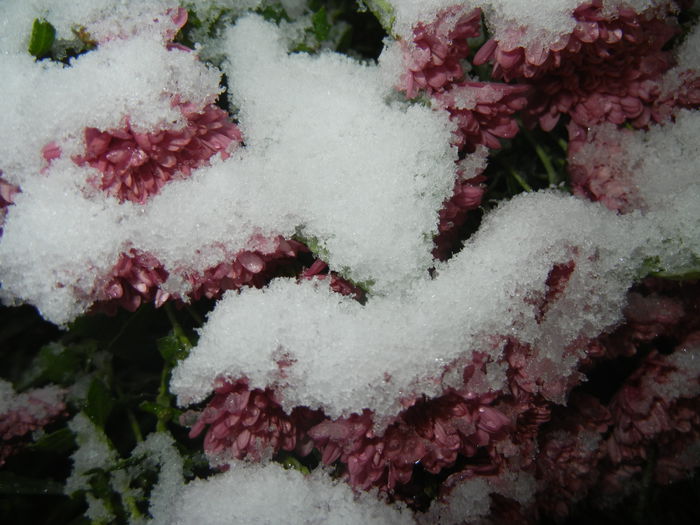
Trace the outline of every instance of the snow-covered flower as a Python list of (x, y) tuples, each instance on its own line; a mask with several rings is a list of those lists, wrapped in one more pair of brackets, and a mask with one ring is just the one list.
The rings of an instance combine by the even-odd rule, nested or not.
[(103, 131), (89, 127), (85, 131), (86, 153), (74, 159), (80, 165), (88, 164), (101, 172), (102, 176), (92, 181), (94, 185), (117, 198), (122, 202), (126, 200), (142, 204), (155, 194), (171, 179), (190, 175), (192, 170), (207, 164), (210, 158), (218, 153), (227, 159), (232, 146), (242, 142), (242, 136), (236, 125), (229, 121), (228, 113), (211, 104), (199, 112), (192, 104), (180, 104), (181, 111), (187, 122), (182, 129), (171, 129), (154, 132), (141, 132), (132, 128), (128, 122), (123, 129)]
[(470, 10), (460, 4), (438, 12), (433, 22), (427, 23), (420, 22), (413, 28), (413, 38), (411, 42), (401, 41), (407, 71), (402, 77), (401, 89), (405, 91), (408, 98), (414, 98), (422, 88), (430, 93), (442, 90), (450, 83), (461, 78), (465, 73), (460, 61), (468, 56), (470, 50), (467, 40), (480, 34), (481, 9)]

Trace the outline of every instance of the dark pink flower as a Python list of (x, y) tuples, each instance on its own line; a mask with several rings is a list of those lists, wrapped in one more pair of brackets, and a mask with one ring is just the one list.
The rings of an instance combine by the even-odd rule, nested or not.
[[(293, 240), (286, 240), (279, 236), (272, 239), (256, 239), (258, 250), (244, 250), (232, 256), (227, 260), (201, 272), (183, 272), (183, 277), (192, 285), (187, 299), (196, 300), (205, 297), (211, 299), (220, 297), (225, 291), (246, 286), (261, 287), (267, 282), (277, 267), (290, 262), (300, 253), (309, 250), (302, 244)], [(131, 249), (128, 253), (123, 253), (109, 275), (103, 279), (95, 298), (97, 302), (95, 309), (113, 314), (118, 306), (130, 311), (135, 311), (141, 304), (153, 301), (158, 308), (169, 299), (184, 300), (184, 297), (174, 297), (169, 293), (162, 290), (161, 286), (168, 278), (169, 274), (157, 258), (150, 254)]]
[(57, 419), (66, 415), (65, 393), (63, 389), (53, 386), (41, 388), (18, 394), (15, 393), (11, 385), (7, 382), (0, 380), (0, 396), (2, 400), (3, 411), (0, 415), (0, 467), (4, 464), (6, 458), (16, 452), (24, 443), (29, 434), (44, 427)]
[(327, 268), (327, 263), (317, 258), (312, 265), (301, 274), (301, 278), (310, 279), (314, 278), (322, 280), (330, 277), (329, 287), (335, 292), (347, 296), (352, 296), (359, 301), (363, 301), (365, 297), (365, 292), (351, 282), (343, 278), (335, 272), (324, 273)]
[(653, 117), (655, 121), (661, 122), (670, 120), (677, 112), (680, 108), (691, 109), (700, 109), (700, 73), (692, 70), (688, 70), (677, 73), (673, 69), (668, 74), (676, 74), (677, 76), (672, 85), (672, 89), (664, 89), (661, 95), (655, 103), (652, 109)]
[(168, 274), (158, 259), (150, 254), (135, 250), (131, 250), (127, 253), (122, 253), (117, 263), (98, 292), (96, 310), (113, 314), (120, 307), (132, 312), (139, 308), (141, 304), (155, 300), (157, 306), (161, 306), (167, 298), (159, 288), (168, 278)]
[(409, 43), (401, 41), (407, 71), (402, 78), (402, 90), (406, 92), (408, 98), (414, 98), (422, 88), (430, 92), (441, 90), (452, 81), (462, 78), (464, 72), (460, 62), (468, 56), (470, 50), (466, 39), (479, 36), (481, 12), (479, 9), (469, 10), (462, 6), (454, 6), (439, 12), (433, 22), (427, 24), (420, 22), (413, 28), (413, 41)]
[(383, 490), (393, 490), (397, 484), (404, 484), (410, 481), (415, 463), (419, 463), (430, 472), (436, 473), (456, 462), (458, 454), (474, 456), (480, 448), (488, 446), (493, 440), (499, 438), (511, 423), (510, 419), (497, 409), (481, 402), (478, 397), (467, 400), (456, 394), (448, 394), (434, 400), (419, 401), (398, 415), (395, 422), (388, 426), (383, 436), (377, 436), (373, 431), (372, 412), (366, 411), (361, 414), (322, 422), (308, 431), (315, 445), (321, 452), (324, 463), (330, 464), (338, 460), (347, 466), (346, 474), (349, 482), (354, 487), (366, 490), (376, 485)]
[(663, 48), (677, 31), (677, 26), (670, 16), (671, 4), (648, 10), (640, 14), (627, 7), (621, 7), (612, 15), (605, 14), (601, 0), (592, 0), (576, 8), (574, 14), (577, 24), (573, 32), (548, 47), (534, 45), (528, 48), (506, 45), (491, 39), (474, 56), (474, 64), (482, 64), (490, 60), (494, 62), (493, 77), (509, 81), (517, 79), (533, 86), (533, 97), (525, 115), (548, 132), (555, 126), (561, 114), (570, 114), (572, 121), (569, 135), (572, 139), (584, 135), (587, 128), (603, 122), (610, 122), (618, 125), (628, 122), (637, 127), (645, 127), (654, 116), (652, 109), (661, 91), (660, 84), (662, 76), (673, 64), (672, 56)]
[(20, 192), (20, 189), (16, 186), (6, 181), (2, 176), (2, 172), (0, 169), (0, 237), (2, 234), (2, 226), (3, 226), (8, 207), (13, 204), (15, 195)]
[(320, 420), (316, 413), (303, 408), (293, 411), (291, 415), (285, 414), (271, 390), (250, 389), (245, 379), (234, 382), (222, 380), (215, 389), (214, 397), (200, 414), (190, 431), (190, 438), (196, 437), (208, 427), (204, 441), (204, 450), (212, 463), (222, 464), (229, 460), (248, 458), (260, 461), (264, 457), (269, 457), (280, 450), (295, 451), (302, 455), (307, 455), (311, 450), (310, 441), (305, 432), (308, 427)]
[(159, 191), (169, 180), (188, 176), (193, 169), (206, 165), (212, 156), (219, 153), (226, 158), (234, 144), (240, 143), (243, 139), (237, 126), (229, 121), (227, 113), (211, 104), (199, 112), (190, 104), (178, 104), (187, 122), (182, 129), (143, 133), (133, 129), (129, 124), (119, 130), (101, 131), (95, 128), (87, 128), (85, 132), (86, 150), (85, 154), (74, 159), (79, 165), (87, 164), (101, 171), (102, 176), (92, 181), (95, 186), (123, 201), (127, 200), (142, 204)]
[(479, 143), (495, 149), (501, 148), (499, 138), (512, 138), (519, 132), (518, 123), (512, 115), (526, 107), (530, 88), (525, 85), (510, 85), (499, 83), (492, 83), (465, 81), (452, 86), (447, 90), (434, 95), (438, 105), (449, 112), (451, 120), (456, 124), (458, 128), (454, 143), (472, 153)]
[(585, 139), (572, 141), (569, 149), (568, 170), (570, 177), (573, 193), (595, 202), (600, 202), (608, 208), (622, 213), (626, 213), (640, 208), (642, 204), (633, 180), (633, 175), (629, 168), (622, 145), (620, 133), (624, 134), (631, 131), (621, 130), (615, 133), (599, 130), (592, 133), (587, 133)]
[(537, 458), (537, 477), (542, 488), (537, 495), (538, 506), (548, 514), (560, 519), (567, 517), (571, 505), (584, 498), (597, 483), (600, 475), (599, 463), (605, 456), (604, 448), (600, 446), (603, 441), (603, 434), (610, 426), (611, 416), (608, 410), (594, 397), (579, 393), (569, 401), (567, 410), (558, 410), (555, 416), (556, 425), (549, 427), (539, 440), (539, 452)]
[(628, 380), (612, 401), (610, 408), (613, 419), (613, 433), (607, 438), (606, 447), (609, 463), (602, 478), (601, 492), (619, 491), (634, 478), (640, 476), (651, 455), (656, 454), (653, 474), (656, 481), (663, 483), (677, 480), (687, 475), (700, 464), (700, 455), (697, 451), (700, 440), (700, 370), (696, 363), (692, 366), (682, 365), (682, 354), (694, 353), (696, 360), (700, 347), (700, 332), (694, 332), (687, 337), (671, 355), (663, 355), (653, 352), (645, 359), (642, 365)]
[(189, 297), (196, 300), (202, 297), (217, 298), (227, 290), (238, 289), (244, 286), (252, 286), (261, 287), (268, 281), (275, 268), (294, 259), (300, 253), (308, 251), (307, 247), (301, 243), (278, 236), (269, 240), (258, 240), (258, 249), (250, 250), (244, 250), (233, 255), (230, 259), (200, 273), (188, 273), (184, 276), (191, 283), (192, 287)]
[(483, 176), (479, 175), (465, 180), (460, 175), (454, 184), (452, 196), (444, 202), (439, 214), (438, 233), (434, 238), (435, 247), (432, 253), (435, 258), (445, 261), (457, 247), (458, 243), (461, 239), (461, 228), (467, 220), (470, 211), (478, 209), (481, 204), (485, 189), (482, 184), (487, 179)]

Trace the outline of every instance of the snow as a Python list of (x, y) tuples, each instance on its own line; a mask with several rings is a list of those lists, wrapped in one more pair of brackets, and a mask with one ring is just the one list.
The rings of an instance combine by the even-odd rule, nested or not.
[[(425, 273), (431, 263), (432, 235), (437, 229), (437, 211), (450, 193), (455, 176), (456, 151), (449, 145), (452, 128), (445, 114), (424, 107), (385, 102), (388, 93), (379, 68), (328, 52), (316, 57), (286, 54), (281, 34), (259, 17), (242, 18), (228, 35), (230, 63), (227, 68), (247, 147), (234, 157), (197, 171), (189, 180), (176, 181), (138, 210), (128, 203), (120, 205), (88, 187), (86, 182), (96, 171), (72, 165), (67, 155), (79, 153), (83, 145), (82, 131), (86, 125), (108, 130), (128, 118), (133, 126), (150, 130), (178, 125), (179, 111), (171, 106), (172, 95), (204, 105), (216, 95), (218, 74), (199, 63), (193, 53), (164, 50), (157, 42), (141, 36), (109, 43), (75, 61), (74, 68), (42, 67), (21, 56), (10, 57), (34, 76), (9, 88), (6, 106), (11, 124), (4, 133), (0, 167), (9, 181), (21, 184), (22, 192), (7, 218), (0, 250), (4, 301), (22, 300), (34, 303), (48, 320), (64, 324), (86, 310), (119, 254), (132, 248), (155, 254), (172, 276), (165, 288), (182, 297), (189, 291), (182, 276), (187, 272), (201, 271), (246, 248), (254, 237), (291, 236), (296, 232), (317, 239), (331, 267), (358, 281), (372, 281), (374, 292), (384, 293)], [(65, 155), (47, 167), (38, 152), (43, 145), (56, 138)], [(26, 116), (27, 99), (35, 82), (47, 93), (48, 101)], [(22, 137), (33, 133), (34, 141), (24, 141)]]
[(119, 36), (128, 36), (147, 31), (162, 33), (173, 27), (168, 16), (163, 16), (169, 8), (174, 8), (180, 4), (175, 0), (150, 0), (146, 2), (138, 0), (72, 0), (68, 3), (64, 0), (26, 0), (22, 1), (5, 1), (0, 4), (0, 49), (20, 54), (26, 50), (33, 22), (37, 18), (44, 19), (53, 25), (56, 30), (56, 38), (70, 40), (76, 38), (72, 29), (82, 27), (90, 34), (92, 39), (101, 42)]
[[(189, 525), (195, 523), (206, 523), (210, 525), (228, 525), (234, 522), (255, 525), (283, 523), (293, 525), (336, 524), (340, 525), (367, 524), (386, 525), (415, 523), (410, 512), (386, 505), (373, 494), (356, 495), (349, 486), (341, 482), (331, 480), (327, 474), (319, 470), (305, 476), (294, 470), (285, 470), (275, 463), (261, 466), (235, 462), (227, 472), (215, 475), (205, 480), (196, 480), (187, 484), (176, 498), (165, 500), (174, 508), (172, 525)], [(159, 522), (160, 517), (156, 515), (155, 523)], [(163, 510), (168, 505), (160, 505)]]
[[(364, 407), (375, 411), (378, 422), (400, 410), (400, 398), (437, 395), (449, 385), (434, 381), (454, 360), (468, 359), (474, 349), (500, 354), (501, 347), (493, 344), (493, 337), (513, 337), (537, 349), (525, 372), (533, 378), (542, 378), (544, 396), (563, 403), (562, 379), (572, 373), (582, 355), (576, 353), (575, 342), (595, 337), (620, 321), (628, 287), (643, 274), (645, 262), (655, 257), (660, 267), (671, 271), (691, 265), (700, 252), (700, 230), (697, 149), (685, 148), (677, 161), (659, 165), (655, 159), (679, 153), (670, 148), (652, 153), (644, 131), (637, 133), (628, 154), (637, 155), (638, 187), (648, 200), (647, 211), (620, 216), (599, 205), (551, 191), (521, 195), (496, 208), (453, 260), (437, 267), (437, 277), (416, 280), (412, 287), (385, 297), (374, 297), (364, 306), (330, 292), (324, 285), (278, 280), (265, 289), (226, 294), (211, 313), (196, 348), (174, 372), (171, 388), (182, 405), (202, 401), (212, 389), (217, 376), (249, 378), (251, 387), (275, 386), (286, 410), (299, 405), (323, 409), (331, 418), (360, 412)], [(541, 318), (537, 305), (544, 295), (546, 279), (553, 266), (574, 260), (576, 266), (564, 291)], [(689, 112), (676, 124), (648, 132), (655, 136), (665, 135), (679, 144), (692, 143), (700, 118)], [(281, 376), (277, 362), (282, 355), (294, 363)], [(670, 193), (664, 198), (655, 196), (662, 176)], [(495, 392), (503, 385), (503, 374), (495, 373), (491, 386)], [(659, 139), (660, 149), (669, 144)], [(635, 149), (642, 142), (646, 148)]]
[[(396, 19), (393, 28), (393, 33), (409, 41), (416, 22), (430, 23), (438, 12), (456, 5), (464, 5), (470, 8), (481, 8), (491, 36), (501, 43), (504, 48), (511, 49), (518, 47), (535, 47), (547, 48), (557, 42), (560, 38), (573, 32), (577, 22), (572, 15), (576, 8), (586, 3), (584, 0), (470, 0), (459, 2), (452, 0), (391, 0)], [(640, 13), (651, 8), (673, 4), (667, 0), (603, 0), (603, 13), (614, 15), (617, 9), (623, 6)]]
[(134, 449), (131, 456), (135, 458), (142, 455), (149, 466), (155, 464), (159, 467), (158, 480), (151, 492), (149, 502), (149, 512), (154, 519), (149, 522), (153, 525), (169, 525), (173, 523), (175, 518), (175, 507), (173, 503), (177, 500), (184, 484), (183, 471), (183, 460), (177, 450), (174, 440), (170, 434), (162, 432), (155, 432), (148, 435), (145, 440), (139, 443)]
[[(71, 474), (66, 481), (64, 488), (64, 494), (71, 495), (82, 490), (86, 491), (86, 500), (88, 504), (88, 508), (85, 514), (89, 519), (97, 521), (108, 521), (114, 519), (114, 515), (105, 505), (104, 501), (91, 494), (89, 481), (92, 469), (109, 469), (117, 459), (117, 454), (110, 446), (107, 438), (102, 431), (95, 426), (85, 414), (81, 412), (74, 417), (68, 424), (68, 428), (75, 434), (77, 449), (71, 456), (73, 467)], [(124, 472), (117, 470), (112, 473), (111, 483), (114, 488), (124, 488), (129, 485)]]

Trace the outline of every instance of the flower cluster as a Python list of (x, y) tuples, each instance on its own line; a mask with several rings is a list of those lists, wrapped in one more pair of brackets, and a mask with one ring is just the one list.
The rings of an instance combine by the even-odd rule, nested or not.
[(460, 61), (467, 57), (470, 50), (466, 39), (479, 36), (481, 17), (481, 9), (469, 10), (457, 5), (439, 12), (433, 21), (427, 24), (420, 22), (413, 28), (413, 38), (411, 42), (402, 41), (401, 43), (407, 70), (402, 79), (402, 88), (409, 98), (414, 98), (422, 88), (430, 92), (437, 92), (442, 90), (453, 81), (462, 77), (465, 73)]
[(191, 438), (197, 437), (208, 426), (204, 442), (204, 449), (211, 462), (225, 464), (227, 460), (247, 458), (259, 460), (281, 450), (294, 451), (305, 457), (310, 452), (313, 446), (305, 431), (319, 417), (307, 409), (301, 408), (296, 410), (290, 415), (285, 414), (275, 399), (272, 390), (249, 389), (246, 380), (234, 382), (221, 381), (212, 400), (197, 418), (189, 434)]
[[(36, 16), (29, 52), (14, 36), (0, 38), (0, 62), (18, 70), (7, 93), (21, 107), (24, 76), (56, 82), (68, 103), (27, 116), (33, 134), (0, 151), (0, 299), (36, 305), (38, 314), (64, 327), (59, 344), (38, 350), (26, 375), (8, 367), (7, 376), (35, 387), (51, 380), (65, 384), (17, 393), (0, 379), (0, 464), (48, 425), (74, 411), (77, 415), (65, 430), (77, 435), (66, 492), (86, 499), (89, 519), (182, 523), (180, 504), (234, 479), (255, 479), (276, 460), (312, 476), (318, 481), (332, 471), (333, 487), (356, 493), (354, 502), (397, 503), (404, 509), (381, 508), (413, 523), (522, 523), (566, 519), (577, 507), (624, 498), (630, 486), (679, 481), (700, 468), (700, 313), (697, 132), (700, 128), (700, 55), (691, 49), (700, 32), (689, 28), (686, 0), (548, 2), (541, 0), (458, 2), (367, 2), (389, 34), (375, 35), (386, 47), (376, 64), (331, 51), (341, 44), (350, 3), (328, 10), (314, 2), (285, 2), (270, 9), (227, 6), (152, 7), (126, 0), (86, 14), (75, 36), (93, 43), (84, 57), (69, 56), (60, 22), (79, 14), (48, 6), (57, 28)], [(138, 310), (139, 322), (102, 327), (125, 319), (78, 315)], [(106, 65), (123, 65), (113, 92), (104, 84)], [(25, 115), (5, 106), (11, 128), (23, 129)], [(85, 108), (74, 112), (76, 86), (85, 86)], [(48, 446), (54, 454), (65, 453), (61, 432)], [(303, 32), (319, 44), (313, 49), (294, 40)], [(203, 471), (201, 449), (211, 468), (208, 479), (196, 479)], [(528, 10), (531, 1), (546, 12), (540, 21)], [(229, 111), (213, 102), (229, 90)], [(36, 15), (40, 1), (16, 11)], [(284, 492), (285, 473), (269, 491)], [(158, 310), (169, 301), (189, 308)]]
[(67, 406), (64, 401), (65, 391), (57, 387), (51, 386), (16, 394), (10, 383), (0, 379), (0, 393), (2, 397), (0, 404), (0, 467), (4, 464), (7, 458), (17, 452), (28, 439), (32, 432), (43, 429), (47, 425), (66, 415)]
[(662, 75), (673, 66), (673, 57), (664, 47), (678, 31), (674, 18), (670, 15), (673, 5), (669, 3), (640, 13), (623, 6), (612, 14), (605, 11), (602, 0), (591, 0), (575, 9), (573, 15), (577, 23), (572, 33), (561, 37), (549, 47), (535, 44), (527, 47), (507, 44), (508, 38), (498, 41), (491, 38), (474, 56), (474, 64), (494, 63), (493, 76), (508, 81), (518, 80), (533, 87), (533, 97), (524, 115), (532, 122), (536, 122), (546, 131), (552, 130), (563, 113), (571, 117), (569, 132), (571, 140), (582, 140), (587, 128), (605, 122), (621, 125), (627, 122), (636, 127), (644, 127), (654, 120), (659, 120), (659, 113), (655, 109), (661, 90)]
[(211, 157), (219, 152), (225, 159), (230, 153), (232, 144), (242, 143), (242, 136), (236, 125), (230, 122), (227, 113), (212, 104), (199, 111), (191, 104), (179, 104), (186, 123), (182, 129), (163, 130), (156, 132), (138, 132), (127, 123), (124, 129), (104, 131), (93, 128), (85, 129), (86, 153), (74, 159), (80, 165), (88, 164), (102, 172), (101, 178), (91, 181), (95, 186), (122, 201), (127, 200), (142, 204), (161, 189), (169, 180), (190, 175), (192, 170), (207, 164)]
[(197, 300), (203, 297), (214, 299), (220, 297), (225, 291), (239, 289), (245, 286), (261, 287), (273, 276), (277, 268), (295, 259), (299, 254), (308, 250), (303, 244), (293, 240), (286, 240), (279, 236), (261, 243), (260, 249), (242, 251), (230, 256), (227, 260), (201, 272), (184, 272), (184, 277), (190, 285), (190, 291), (187, 297), (175, 296), (163, 290), (162, 286), (170, 276), (158, 259), (152, 255), (135, 250), (121, 254), (118, 262), (113, 268), (109, 276), (100, 283), (96, 295), (97, 302), (95, 308), (100, 311), (114, 313), (118, 306), (132, 312), (144, 303), (153, 302), (157, 308), (169, 300)]

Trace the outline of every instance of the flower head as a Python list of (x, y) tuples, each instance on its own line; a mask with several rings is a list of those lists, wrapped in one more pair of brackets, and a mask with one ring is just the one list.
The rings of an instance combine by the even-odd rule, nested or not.
[(219, 152), (225, 159), (229, 154), (231, 145), (242, 142), (242, 137), (236, 125), (229, 121), (227, 113), (211, 104), (199, 112), (190, 104), (179, 104), (186, 121), (184, 128), (141, 133), (128, 124), (120, 130), (101, 131), (95, 128), (86, 128), (85, 133), (86, 153), (74, 159), (80, 165), (87, 164), (99, 170), (103, 174), (92, 181), (95, 186), (117, 198), (121, 202), (127, 200), (142, 204), (158, 192), (171, 179), (188, 176), (193, 169), (206, 165), (211, 157)]
[(468, 11), (462, 6), (453, 6), (438, 13), (434, 21), (427, 24), (420, 22), (414, 27), (412, 42), (401, 42), (407, 70), (402, 79), (402, 88), (409, 98), (414, 98), (420, 89), (424, 89), (430, 92), (439, 91), (453, 81), (462, 77), (464, 73), (460, 61), (466, 58), (469, 52), (467, 38), (479, 36), (481, 11), (477, 9)]

